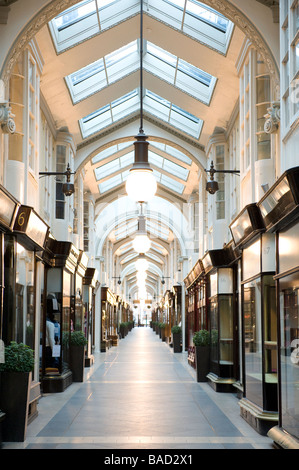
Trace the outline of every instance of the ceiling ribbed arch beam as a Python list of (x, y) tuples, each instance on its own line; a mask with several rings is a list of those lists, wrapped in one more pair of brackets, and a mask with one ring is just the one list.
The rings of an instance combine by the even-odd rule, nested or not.
[[(174, 234), (178, 241), (181, 250), (182, 256), (185, 256), (186, 251), (185, 242), (184, 238), (180, 232), (178, 227), (174, 225), (173, 221), (169, 218), (167, 219), (165, 215), (159, 213), (155, 213), (151, 212), (150, 217), (151, 219), (163, 222)], [(107, 239), (109, 235), (116, 225), (116, 220), (109, 222), (105, 231), (101, 235), (97, 234), (96, 249), (96, 256), (102, 256), (103, 248)], [(132, 219), (133, 217), (130, 215), (125, 214), (124, 216), (120, 216), (122, 221), (127, 221)], [(180, 213), (180, 218), (184, 219), (183, 213)], [(186, 224), (183, 228), (187, 225), (187, 220), (185, 219)], [(138, 219), (137, 218), (136, 214), (134, 218)]]

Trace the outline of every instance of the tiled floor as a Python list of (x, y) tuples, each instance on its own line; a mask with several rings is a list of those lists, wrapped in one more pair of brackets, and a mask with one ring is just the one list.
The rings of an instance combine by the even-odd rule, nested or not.
[(193, 369), (188, 365), (186, 355), (175, 353), (148, 327), (134, 329), (114, 347), (107, 352), (96, 355), (94, 366), (85, 369), (85, 381), (81, 383), (74, 383), (62, 393), (44, 395), (38, 404), (39, 415), (28, 427), (25, 443), (3, 443), (3, 449), (249, 449), (273, 449), (272, 441), (267, 437), (261, 436), (241, 418), (237, 397), (232, 393), (217, 393), (206, 383), (197, 383)]

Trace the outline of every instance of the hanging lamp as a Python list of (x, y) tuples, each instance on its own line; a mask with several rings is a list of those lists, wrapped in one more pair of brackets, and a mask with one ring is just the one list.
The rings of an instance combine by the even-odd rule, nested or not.
[(137, 233), (133, 241), (133, 249), (138, 253), (145, 253), (150, 250), (151, 245), (151, 241), (147, 235), (146, 229), (145, 218), (142, 211), (142, 203), (141, 206), (141, 212), (138, 217), (138, 226)]
[(149, 265), (147, 260), (144, 254), (142, 253), (141, 253), (138, 258), (135, 264), (135, 266), (137, 271), (146, 271), (148, 269)]
[(153, 171), (150, 167), (148, 160), (148, 146), (147, 137), (144, 132), (143, 127), (143, 0), (140, 0), (140, 126), (138, 135), (135, 137), (136, 141), (134, 142), (135, 152), (134, 164), (130, 170), (126, 183), (126, 191), (128, 195), (133, 201), (142, 203), (143, 202), (147, 202), (154, 197), (157, 189), (157, 183)]

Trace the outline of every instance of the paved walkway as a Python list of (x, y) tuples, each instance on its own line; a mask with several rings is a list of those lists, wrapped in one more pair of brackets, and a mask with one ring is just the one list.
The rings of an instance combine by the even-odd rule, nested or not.
[(44, 395), (38, 404), (39, 415), (28, 427), (25, 443), (3, 443), (3, 449), (274, 449), (270, 438), (261, 436), (241, 418), (237, 397), (232, 393), (217, 393), (206, 383), (197, 383), (193, 369), (188, 365), (186, 355), (176, 353), (155, 334), (150, 327), (134, 329), (114, 347), (107, 352), (96, 355), (94, 366), (85, 369), (85, 381), (81, 383), (74, 383), (62, 393)]

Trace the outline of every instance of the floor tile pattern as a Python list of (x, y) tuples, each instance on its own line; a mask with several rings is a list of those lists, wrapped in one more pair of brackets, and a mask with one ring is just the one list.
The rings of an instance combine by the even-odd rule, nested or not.
[(85, 379), (83, 383), (74, 383), (62, 393), (44, 395), (38, 404), (39, 415), (28, 427), (25, 443), (4, 443), (3, 449), (175, 449), (273, 449), (272, 441), (267, 437), (261, 436), (244, 421), (240, 415), (237, 397), (231, 393), (217, 393), (206, 383), (197, 383), (194, 371), (188, 364), (186, 353), (176, 353), (147, 326), (134, 329), (114, 347), (103, 353), (95, 354), (95, 363), (89, 368), (85, 368)]

